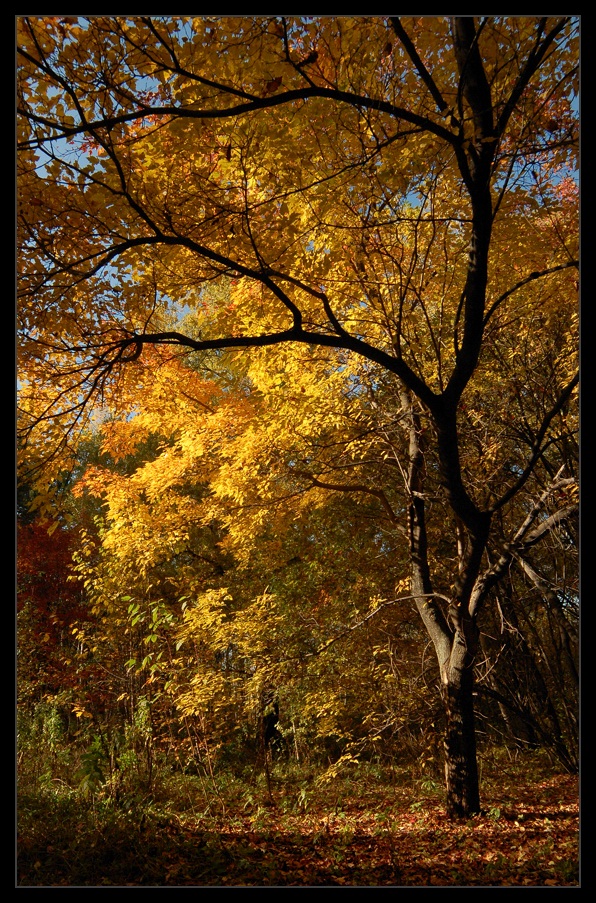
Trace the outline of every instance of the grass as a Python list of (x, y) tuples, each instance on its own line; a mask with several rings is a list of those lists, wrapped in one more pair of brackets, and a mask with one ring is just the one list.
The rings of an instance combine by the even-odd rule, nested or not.
[(251, 783), (226, 771), (212, 779), (160, 772), (150, 794), (138, 788), (113, 798), (105, 787), (83, 793), (61, 780), (44, 779), (22, 786), (19, 792), (17, 886), (578, 886), (578, 795), (576, 778), (556, 772), (540, 754), (527, 755), (516, 762), (495, 754), (484, 762), (483, 814), (463, 822), (447, 822), (439, 782), (431, 777), (412, 778), (411, 769), (385, 768), (363, 764), (325, 784), (315, 769), (284, 765), (271, 769), (271, 797), (263, 774)]

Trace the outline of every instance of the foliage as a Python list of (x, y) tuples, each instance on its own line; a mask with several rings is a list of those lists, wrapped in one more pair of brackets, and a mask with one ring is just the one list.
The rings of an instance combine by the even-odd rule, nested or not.
[[(19, 16), (19, 423), (22, 472), (41, 517), (57, 517), (64, 488), (75, 486), (71, 518), (93, 512), (75, 555), (86, 608), (73, 626), (80, 671), (97, 679), (74, 690), (74, 711), (103, 729), (110, 749), (126, 723), (150, 786), (156, 748), (214, 772), (217, 757), (248, 748), (271, 780), (265, 725), (274, 728), (299, 760), (307, 748), (331, 767), (373, 757), (379, 743), (389, 759), (412, 730), (428, 740), (430, 724), (444, 730), (448, 815), (465, 818), (480, 810), (474, 687), (485, 691), (484, 723), (498, 710), (515, 742), (545, 744), (570, 771), (577, 766), (577, 691), (565, 702), (564, 683), (578, 674), (575, 630), (577, 551), (577, 18), (571, 17), (37, 17)], [(412, 652), (429, 638), (435, 654), (434, 671), (421, 673)], [(519, 684), (506, 680), (506, 659), (523, 663)]]
[(73, 573), (72, 556), (79, 543), (79, 530), (59, 528), (49, 535), (47, 523), (37, 521), (17, 525), (17, 673), (20, 703), (27, 707), (34, 706), (46, 699), (62, 695), (67, 701), (69, 690), (79, 680), (72, 666), (76, 656), (76, 646), (71, 635), (72, 626), (84, 610), (84, 601), (79, 587), (68, 579)]

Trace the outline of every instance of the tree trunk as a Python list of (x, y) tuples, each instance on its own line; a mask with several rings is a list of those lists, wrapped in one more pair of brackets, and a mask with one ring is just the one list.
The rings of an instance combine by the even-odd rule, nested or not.
[[(479, 812), (479, 780), (477, 764), (473, 698), (474, 677), (473, 664), (479, 640), (478, 630), (474, 620), (466, 614), (466, 607), (461, 600), (453, 603), (451, 625), (438, 603), (433, 590), (428, 560), (424, 489), (425, 472), (419, 419), (414, 409), (410, 394), (405, 390), (400, 394), (409, 441), (409, 465), (407, 486), (410, 498), (408, 508), (408, 531), (411, 571), (411, 587), (419, 613), (435, 648), (441, 675), (441, 691), (446, 717), (446, 730), (444, 742), (447, 815), (451, 818), (460, 818)], [(461, 580), (463, 594), (470, 582), (469, 575), (462, 567)], [(472, 555), (474, 561), (480, 556)]]
[(468, 669), (462, 679), (442, 685), (442, 694), (446, 712), (445, 753), (446, 806), (448, 816), (452, 818), (460, 818), (479, 812), (480, 804), (472, 685), (473, 687), (472, 669)]
[(477, 643), (477, 630), (471, 620), (466, 626), (466, 638), (459, 630), (454, 636), (450, 660), (442, 670), (441, 688), (446, 717), (445, 738), (444, 742), (445, 758), (446, 802), (448, 817), (461, 818), (480, 812), (479, 781), (476, 744), (474, 702), (474, 661)]

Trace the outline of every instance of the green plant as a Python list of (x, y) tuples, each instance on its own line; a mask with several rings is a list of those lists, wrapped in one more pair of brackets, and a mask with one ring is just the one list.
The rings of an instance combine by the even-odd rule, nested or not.
[(100, 736), (95, 735), (90, 745), (87, 749), (81, 756), (81, 761), (80, 766), (75, 775), (78, 782), (78, 786), (83, 795), (88, 795), (94, 793), (105, 781), (105, 776), (106, 756)]
[(441, 788), (437, 782), (431, 778), (427, 777), (428, 778), (424, 778), (420, 781), (420, 785), (423, 790), (428, 793), (436, 794), (441, 792)]
[(311, 800), (310, 794), (306, 788), (302, 787), (297, 794), (296, 805), (299, 811), (303, 813), (307, 811), (309, 807)]

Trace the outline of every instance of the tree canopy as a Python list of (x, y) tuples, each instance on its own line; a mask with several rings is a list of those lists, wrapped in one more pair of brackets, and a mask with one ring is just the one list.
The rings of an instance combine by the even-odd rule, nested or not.
[[(105, 460), (86, 470), (78, 488), (105, 500), (99, 579), (146, 593), (158, 578), (168, 599), (193, 598), (196, 607), (182, 616), (180, 643), (200, 635), (248, 660), (312, 653), (308, 631), (291, 631), (291, 611), (316, 612), (325, 592), (344, 623), (357, 624), (370, 612), (413, 603), (435, 650), (446, 717), (445, 750), (448, 811), (455, 816), (479, 810), (475, 757), (474, 678), (481, 659), (480, 617), (513, 571), (550, 599), (561, 618), (576, 595), (578, 316), (578, 17), (198, 16), (18, 17), (19, 430), (22, 464), (40, 512), (51, 515), (67, 472), (80, 472), (81, 441), (100, 423)], [(334, 556), (354, 554), (355, 584), (320, 561), (317, 544)], [(167, 615), (150, 603), (154, 625)]]

